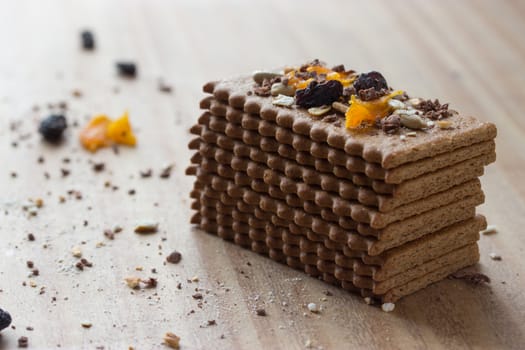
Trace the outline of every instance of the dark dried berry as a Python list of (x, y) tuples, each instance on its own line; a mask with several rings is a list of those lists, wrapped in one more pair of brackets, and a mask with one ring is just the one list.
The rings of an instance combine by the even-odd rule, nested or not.
[(305, 108), (317, 107), (325, 105), (330, 105), (339, 99), (343, 92), (343, 85), (338, 81), (334, 80), (330, 80), (325, 82), (319, 83), (315, 81), (312, 81), (307, 88), (301, 90), (297, 90), (295, 95), (296, 103), (299, 106)]
[(6, 328), (10, 325), (12, 320), (10, 314), (7, 312), (1, 309), (0, 310), (0, 331)]
[(42, 120), (39, 127), (39, 131), (42, 135), (46, 141), (52, 142), (54, 143), (60, 141), (62, 137), (63, 132), (67, 127), (67, 123), (66, 118), (62, 115), (51, 115), (46, 118)]
[(386, 80), (381, 73), (374, 71), (370, 71), (372, 72), (364, 73), (360, 74), (356, 80), (353, 85), (357, 92), (368, 89), (372, 88), (377, 91), (381, 91), (381, 89), (388, 89), (388, 86)]
[(92, 32), (88, 30), (85, 30), (81, 32), (81, 38), (82, 48), (86, 50), (93, 50), (95, 47), (95, 41), (94, 36)]
[(131, 78), (135, 78), (137, 74), (137, 68), (135, 63), (131, 62), (117, 62), (116, 65), (119, 75), (125, 77)]

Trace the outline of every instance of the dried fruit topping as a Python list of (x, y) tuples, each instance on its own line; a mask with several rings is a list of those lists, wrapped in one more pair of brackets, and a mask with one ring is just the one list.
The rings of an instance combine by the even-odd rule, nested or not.
[(7, 312), (1, 309), (0, 310), (0, 331), (6, 328), (10, 325), (12, 320), (10, 314)]
[(314, 60), (298, 68), (288, 68), (284, 70), (285, 75), (284, 80), (286, 84), (293, 87), (298, 90), (307, 88), (313, 81), (317, 81), (319, 83), (326, 81), (335, 80), (340, 82), (345, 87), (349, 87), (356, 78), (355, 71), (345, 71), (344, 66), (342, 65), (336, 66), (331, 69), (327, 68), (324, 63), (323, 63), (318, 60)]
[(367, 73), (363, 73), (359, 75), (353, 85), (358, 93), (362, 90), (366, 90), (372, 88), (378, 92), (384, 89), (388, 89), (388, 86), (386, 80), (381, 73), (376, 71), (372, 71)]
[(297, 105), (304, 108), (318, 107), (325, 105), (330, 105), (339, 99), (343, 91), (343, 84), (337, 80), (330, 80), (319, 84), (317, 81), (312, 81), (307, 88), (301, 90), (297, 90), (295, 96)]
[(88, 150), (93, 152), (100, 148), (110, 146), (114, 144), (119, 144), (133, 146), (136, 144), (136, 139), (129, 122), (128, 112), (125, 112), (121, 117), (113, 121), (105, 115), (100, 115), (93, 117), (80, 133), (80, 140), (83, 146)]
[(55, 143), (61, 140), (64, 131), (67, 127), (67, 123), (66, 118), (62, 115), (51, 115), (46, 118), (42, 120), (39, 126), (39, 131), (42, 135), (45, 140), (49, 142)]
[(381, 119), (389, 115), (392, 109), (388, 103), (390, 99), (403, 93), (402, 91), (396, 91), (373, 101), (363, 101), (359, 99), (354, 95), (351, 96), (351, 103), (346, 113), (346, 128), (354, 129), (359, 127), (364, 123), (373, 124), (377, 119)]

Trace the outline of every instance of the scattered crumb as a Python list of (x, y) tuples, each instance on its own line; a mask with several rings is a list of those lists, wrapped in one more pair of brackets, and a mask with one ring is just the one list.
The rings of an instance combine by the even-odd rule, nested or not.
[(364, 301), (367, 305), (372, 305), (373, 303), (373, 302), (372, 298), (368, 297), (366, 297), (365, 296)]
[(395, 304), (393, 303), (383, 303), (381, 307), (384, 312), (392, 312), (395, 308)]
[(79, 258), (82, 256), (82, 252), (80, 248), (81, 247), (76, 246), (72, 248), (71, 252), (74, 257)]
[(489, 257), (493, 260), (497, 261), (501, 261), (502, 259), (502, 258), (499, 254), (492, 252), (489, 255)]
[(173, 333), (169, 332), (167, 332), (164, 337), (163, 339), (165, 344), (169, 347), (175, 349), (179, 349), (180, 347), (180, 337), (179, 337)]
[(161, 178), (169, 178), (171, 174), (171, 172), (173, 168), (173, 164), (170, 164), (166, 166), (161, 170), (161, 172), (159, 176)]
[(135, 227), (134, 231), (137, 233), (156, 233), (158, 229), (158, 222), (150, 221), (140, 221)]
[(480, 285), (486, 283), (490, 283), (490, 278), (487, 276), (481, 273), (469, 271), (459, 271), (449, 276), (449, 278), (455, 279), (459, 279), (464, 280), (472, 284), (476, 285)]
[(88, 322), (82, 322), (81, 325), (83, 328), (90, 328), (92, 327), (92, 323)]
[(166, 261), (173, 264), (176, 264), (180, 262), (182, 257), (181, 253), (177, 251), (173, 251), (173, 252), (169, 254), (166, 258)]
[(490, 234), (494, 234), (498, 232), (497, 227), (494, 225), (487, 225), (487, 228), (484, 230), (480, 231), (481, 234), (486, 235)]
[(266, 310), (262, 308), (259, 308), (254, 311), (256, 311), (256, 315), (259, 316), (267, 316)]
[(21, 336), (18, 340), (18, 347), (21, 348), (27, 348), (29, 344), (29, 340), (28, 337), (24, 336)]
[(128, 277), (124, 279), (128, 287), (132, 289), (138, 289), (140, 286), (141, 279), (138, 277)]
[(315, 303), (309, 303), (307, 306), (308, 310), (313, 313), (319, 313), (320, 311), (320, 310), (319, 306)]

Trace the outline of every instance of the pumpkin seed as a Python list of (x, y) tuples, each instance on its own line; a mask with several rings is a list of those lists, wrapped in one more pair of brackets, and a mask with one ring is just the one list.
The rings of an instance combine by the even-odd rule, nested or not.
[(313, 116), (321, 116), (325, 114), (331, 110), (332, 106), (328, 105), (323, 105), (325, 106), (316, 107), (312, 107), (308, 109), (308, 113)]
[(422, 101), (422, 99), (418, 98), (412, 98), (407, 101), (408, 104), (412, 106), (416, 106), (420, 104)]
[(400, 114), (409, 115), (413, 115), (417, 114), (417, 111), (415, 109), (409, 108), (407, 109), (396, 109), (393, 113), (393, 114), (402, 115)]
[(349, 106), (343, 103), (339, 102), (333, 102), (332, 104), (332, 108), (337, 111), (341, 113), (346, 114), (347, 110), (348, 110)]
[(253, 80), (260, 85), (266, 79), (270, 80), (271, 79), (282, 76), (281, 74), (277, 73), (268, 72), (262, 71), (257, 71), (253, 73)]
[(295, 88), (292, 86), (285, 85), (282, 83), (274, 83), (271, 88), (271, 95), (274, 96), (280, 95), (293, 96), (295, 95)]
[(272, 104), (279, 106), (290, 107), (294, 104), (295, 100), (293, 97), (280, 94), (272, 100)]
[(400, 118), (401, 124), (406, 127), (412, 129), (422, 129), (427, 127), (427, 122), (424, 120), (419, 116), (415, 114), (411, 115), (404, 114), (400, 114), (399, 116)]

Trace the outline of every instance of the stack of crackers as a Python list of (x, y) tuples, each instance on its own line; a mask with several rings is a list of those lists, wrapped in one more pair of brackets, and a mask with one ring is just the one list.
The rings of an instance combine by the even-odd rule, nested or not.
[[(345, 127), (349, 116), (329, 106), (325, 115), (294, 104), (275, 103), (282, 95), (274, 96), (260, 88), (269, 82), (255, 83), (251, 76), (208, 83), (204, 87), (205, 97), (199, 105), (204, 111), (190, 132), (197, 136), (188, 145), (195, 153), (187, 173), (196, 177), (192, 193), (194, 214), (191, 221), (202, 229), (331, 283), (383, 302), (393, 302), (478, 261), (478, 232), (486, 227), (485, 217), (476, 214), (476, 207), (485, 201), (480, 182), (485, 166), (495, 160), (495, 125), (456, 113), (450, 114), (446, 120), (430, 119), (437, 114), (416, 110), (426, 124), (418, 128), (408, 128), (402, 123), (395, 129), (381, 127), (381, 122), (352, 129)], [(390, 114), (396, 106), (421, 105), (422, 100), (411, 99), (405, 94), (390, 104)], [(291, 84), (285, 75), (274, 74), (270, 83)], [(359, 92), (342, 80), (351, 93)], [(341, 95), (336, 102), (347, 100)]]

